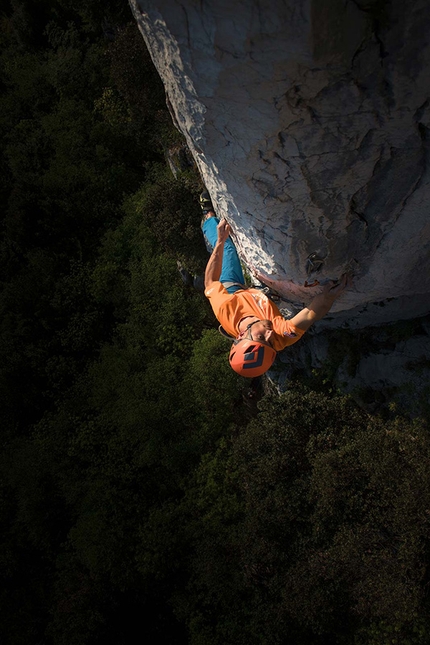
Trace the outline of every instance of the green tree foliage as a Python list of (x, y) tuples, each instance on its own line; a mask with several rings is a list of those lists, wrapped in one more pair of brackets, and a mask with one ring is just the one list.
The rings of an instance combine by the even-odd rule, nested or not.
[[(180, 448), (171, 449), (177, 436), (182, 442), (186, 429), (179, 413), (182, 395), (179, 386), (203, 320), (208, 318), (208, 310), (200, 295), (183, 289), (173, 257), (168, 259), (159, 251), (154, 235), (143, 225), (140, 200), (130, 198), (146, 178), (148, 165), (163, 158), (163, 144), (154, 136), (142, 146), (143, 133), (160, 121), (165, 131), (167, 119), (153, 120), (162, 108), (153, 94), (144, 115), (115, 84), (125, 60), (117, 57), (122, 26), (117, 22), (110, 26), (107, 3), (62, 7), (62, 3), (39, 4), (18, 2), (11, 4), (2, 24), (0, 126), (3, 139), (1, 189), (5, 207), (2, 220), (1, 346), (2, 444), (2, 604), (1, 639), (8, 643), (33, 642), (118, 642), (132, 634), (143, 606), (161, 618), (148, 627), (148, 635), (170, 621), (180, 634), (161, 591), (154, 594), (149, 584), (137, 579), (133, 561), (141, 526), (135, 519), (169, 496), (178, 496), (177, 481), (186, 468)], [(148, 92), (161, 85), (152, 69), (147, 69)], [(119, 611), (131, 616), (126, 624), (112, 618)], [(98, 19), (103, 18), (109, 39), (103, 38)], [(166, 490), (158, 490), (165, 480)]]
[(117, 34), (108, 51), (112, 80), (117, 93), (112, 99), (117, 103), (119, 95), (127, 105), (129, 112), (128, 121), (139, 144), (145, 149), (150, 148), (166, 147), (182, 141), (182, 137), (172, 125), (170, 114), (166, 108), (166, 101), (164, 87), (158, 75), (154, 73), (153, 64), (140, 32), (136, 28), (135, 23), (128, 23), (119, 29)]
[[(112, 305), (101, 309), (88, 289), (88, 276), (92, 273), (100, 237), (121, 218), (123, 198), (135, 192), (145, 178), (144, 165), (163, 157), (162, 147), (158, 140), (141, 147), (140, 120), (130, 116), (131, 107), (112, 79), (113, 63), (119, 78), (120, 66), (116, 58), (117, 44), (102, 37), (102, 30), (88, 14), (95, 16), (102, 8), (78, 6), (73, 10), (63, 8), (60, 3), (44, 3), (35, 19), (36, 5), (29, 1), (13, 3), (1, 26), (1, 36), (4, 46), (1, 56), (1, 79), (5, 90), (0, 99), (0, 128), (5, 144), (2, 149), (0, 181), (5, 206), (2, 221), (2, 240), (0, 244), (2, 333), (2, 390), (6, 403), (6, 415), (11, 422), (25, 425), (40, 415), (52, 393), (71, 382), (91, 354), (110, 333)], [(113, 120), (101, 106), (105, 94), (115, 94), (119, 112), (128, 116)], [(163, 108), (159, 93), (153, 100), (147, 118), (151, 122), (151, 114)], [(35, 37), (20, 38), (26, 30), (23, 19)], [(106, 5), (104, 15), (107, 21), (113, 5)], [(155, 71), (147, 69), (146, 76), (154, 80)], [(149, 83), (149, 92), (159, 82)], [(21, 397), (21, 405), (17, 405), (16, 396)], [(115, 26), (113, 34), (122, 31)]]
[(387, 423), (356, 410), (346, 397), (324, 395), (296, 387), (280, 397), (265, 399), (260, 414), (239, 435), (233, 434), (229, 450), (225, 444), (202, 464), (191, 497), (199, 508), (196, 553), (192, 568), (192, 592), (178, 606), (186, 611), (194, 643), (199, 643), (203, 633), (208, 643), (359, 643), (396, 642), (425, 643), (428, 636), (428, 603), (425, 593), (428, 544), (429, 468), (430, 442), (427, 428), (420, 422), (411, 423), (400, 419)]
[[(200, 229), (201, 212), (196, 202), (195, 195), (191, 192), (188, 177), (183, 178), (173, 182), (166, 169), (160, 171), (159, 167), (155, 167), (152, 174), (150, 183), (142, 196), (142, 214), (147, 225), (154, 233), (161, 247), (172, 256), (180, 259), (191, 273), (203, 273), (208, 257)], [(195, 181), (191, 188), (196, 188)]]

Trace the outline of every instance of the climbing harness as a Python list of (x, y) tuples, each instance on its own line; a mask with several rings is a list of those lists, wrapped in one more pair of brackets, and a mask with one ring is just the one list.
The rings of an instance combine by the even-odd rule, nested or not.
[(236, 286), (240, 287), (240, 289), (245, 290), (246, 290), (246, 286), (240, 283), (236, 282), (232, 282), (226, 281), (227, 282), (222, 282), (223, 286), (227, 289), (231, 287)]

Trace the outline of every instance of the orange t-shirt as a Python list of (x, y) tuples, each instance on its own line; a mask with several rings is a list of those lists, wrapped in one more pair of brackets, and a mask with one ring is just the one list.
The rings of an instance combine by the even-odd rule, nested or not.
[(254, 316), (264, 320), (271, 320), (275, 332), (272, 336), (272, 344), (276, 352), (298, 341), (305, 332), (294, 326), (290, 321), (283, 318), (275, 304), (263, 293), (257, 289), (239, 290), (230, 295), (220, 282), (214, 282), (211, 287), (205, 290), (205, 295), (209, 300), (216, 317), (226, 332), (235, 337), (239, 335), (238, 325), (241, 320), (248, 316)]

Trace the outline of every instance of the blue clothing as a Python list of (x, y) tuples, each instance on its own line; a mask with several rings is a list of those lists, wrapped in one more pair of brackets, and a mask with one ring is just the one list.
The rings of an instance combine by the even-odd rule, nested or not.
[[(225, 241), (221, 275), (219, 279), (220, 283), (229, 282), (239, 283), (226, 288), (230, 294), (234, 293), (239, 290), (246, 288), (242, 269), (235, 245), (232, 240), (229, 238)], [(217, 226), (220, 220), (216, 217), (210, 217), (203, 223), (202, 228), (203, 233), (208, 246), (213, 249), (217, 241), (218, 236), (217, 231)]]

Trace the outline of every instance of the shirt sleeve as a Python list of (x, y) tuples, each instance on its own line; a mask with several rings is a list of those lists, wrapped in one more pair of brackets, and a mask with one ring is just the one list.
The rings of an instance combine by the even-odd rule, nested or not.
[(221, 307), (227, 299), (231, 297), (231, 293), (230, 295), (220, 281), (214, 281), (209, 288), (205, 290), (205, 296), (208, 298), (215, 315), (218, 319), (218, 314)]
[(295, 343), (304, 335), (305, 331), (300, 329), (292, 324), (290, 321), (285, 319), (281, 316), (277, 316), (273, 321), (273, 328), (277, 335), (275, 343), (275, 350), (279, 351), (284, 348)]

